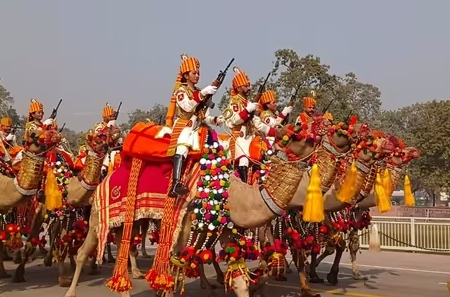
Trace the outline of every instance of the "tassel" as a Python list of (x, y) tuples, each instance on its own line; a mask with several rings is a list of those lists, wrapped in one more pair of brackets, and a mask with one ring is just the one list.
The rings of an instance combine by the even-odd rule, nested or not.
[(382, 178), (385, 191), (386, 194), (389, 198), (392, 194), (394, 189), (393, 189), (392, 185), (392, 181), (390, 171), (389, 169), (385, 169), (383, 174), (383, 178)]
[(353, 196), (354, 198), (355, 192), (355, 186), (357, 175), (357, 170), (356, 163), (357, 162), (353, 161), (351, 167), (347, 172), (343, 182), (337, 195), (338, 200), (344, 203), (351, 203)]
[(382, 213), (389, 211), (391, 208), (391, 203), (389, 198), (386, 194), (383, 183), (380, 173), (377, 173), (375, 183), (375, 190), (376, 200), (379, 212)]
[(369, 250), (374, 252), (378, 252), (381, 250), (380, 243), (380, 238), (377, 224), (372, 224), (371, 229), (371, 231), (369, 241)]
[(113, 161), (110, 160), (109, 162), (107, 174), (108, 176), (112, 173), (114, 169), (114, 165)]
[(318, 165), (314, 164), (311, 171), (310, 182), (308, 186), (305, 204), (303, 207), (303, 220), (306, 222), (314, 222), (318, 223), (324, 221), (324, 199), (321, 188), (320, 174), (319, 173)]
[(48, 210), (52, 210), (62, 208), (62, 194), (57, 183), (55, 175), (52, 168), (48, 167), (47, 172), (45, 184), (45, 205)]
[(415, 204), (415, 198), (412, 192), (411, 183), (408, 174), (406, 174), (404, 180), (404, 198), (405, 206), (414, 206)]

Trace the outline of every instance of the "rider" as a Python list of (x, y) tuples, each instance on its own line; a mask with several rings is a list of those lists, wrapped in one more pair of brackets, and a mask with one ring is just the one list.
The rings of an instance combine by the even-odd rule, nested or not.
[(303, 112), (297, 117), (296, 121), (296, 125), (300, 125), (305, 123), (315, 114), (316, 110), (316, 93), (315, 91), (311, 91), (309, 96), (303, 97)]
[(53, 126), (54, 119), (50, 118), (46, 119), (43, 123), (42, 120), (44, 113), (43, 104), (35, 99), (31, 99), (29, 110), (28, 120), (25, 126), (24, 141), (26, 143), (32, 143), (39, 135), (42, 131), (46, 130), (48, 126)]
[(2, 141), (2, 156), (5, 161), (8, 161), (14, 159), (17, 154), (21, 149), (17, 144), (16, 137), (12, 131), (12, 119), (8, 117), (5, 117), (1, 119), (0, 124), (0, 137)]
[(263, 122), (272, 127), (274, 127), (281, 124), (283, 120), (292, 112), (292, 106), (288, 106), (284, 107), (282, 112), (278, 115), (277, 108), (277, 100), (275, 92), (271, 90), (266, 90), (261, 96), (259, 102), (261, 110), (260, 117)]
[(223, 112), (226, 119), (226, 123), (228, 127), (232, 132), (232, 136), (230, 140), (230, 148), (233, 160), (238, 163), (238, 170), (240, 177), (243, 182), (247, 182), (247, 176), (249, 164), (250, 148), (251, 143), (257, 131), (268, 136), (275, 136), (275, 130), (263, 123), (259, 117), (253, 115), (259, 104), (247, 100), (250, 93), (251, 87), (249, 79), (246, 73), (242, 71), (237, 67), (234, 67), (235, 77), (233, 78), (228, 107)]
[[(207, 95), (213, 95), (217, 92), (217, 87), (209, 85), (201, 90), (194, 86), (198, 83), (200, 75), (200, 64), (197, 58), (182, 55), (182, 61), (174, 90), (174, 96), (176, 100), (176, 109), (177, 115), (173, 127), (170, 144), (167, 155), (173, 157), (173, 163), (172, 186), (169, 192), (169, 197), (176, 197), (187, 194), (189, 190), (181, 181), (184, 161), (187, 157), (190, 150), (200, 150), (197, 129), (201, 123), (205, 120), (205, 115), (201, 112), (196, 111), (197, 106), (201, 103)], [(220, 125), (220, 119), (216, 116), (212, 121)]]

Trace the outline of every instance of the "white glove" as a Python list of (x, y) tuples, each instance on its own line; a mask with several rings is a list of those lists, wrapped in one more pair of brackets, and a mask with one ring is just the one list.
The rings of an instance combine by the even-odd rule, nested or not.
[(200, 91), (201, 95), (203, 96), (210, 95), (214, 95), (217, 91), (217, 87), (209, 85), (210, 86), (207, 86)]
[(225, 122), (225, 118), (224, 120), (223, 116), (218, 116), (220, 117), (217, 117), (215, 121), (217, 126), (222, 126)]
[(15, 139), (15, 135), (13, 134), (8, 134), (10, 135), (6, 136), (6, 140), (9, 141), (11, 141)]
[(110, 120), (107, 125), (107, 127), (117, 126), (116, 125), (116, 121), (114, 120)]
[(155, 137), (157, 139), (162, 138), (166, 135), (171, 135), (172, 133), (172, 129), (170, 127), (164, 126), (157, 134)]
[(247, 102), (246, 110), (250, 113), (254, 112), (257, 109), (258, 103), (250, 102), (248, 104)]
[(43, 123), (44, 125), (49, 126), (53, 124), (54, 123), (54, 119), (50, 118), (48, 119), (46, 119)]
[(284, 107), (284, 108), (282, 112), (283, 115), (286, 116), (292, 112), (293, 108), (292, 106), (288, 106)]

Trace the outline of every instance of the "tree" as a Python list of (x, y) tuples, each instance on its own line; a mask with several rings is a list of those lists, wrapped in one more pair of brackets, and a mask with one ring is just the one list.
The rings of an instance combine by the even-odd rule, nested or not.
[(139, 122), (143, 122), (152, 121), (158, 124), (162, 125), (164, 124), (168, 108), (160, 104), (155, 104), (151, 110), (145, 111), (138, 109), (134, 110), (130, 113), (128, 113), (129, 118), (127, 123), (120, 124), (121, 129), (124, 131), (132, 128), (135, 124)]
[[(362, 120), (369, 121), (373, 119), (380, 111), (381, 106), (380, 91), (375, 86), (358, 81), (355, 74), (349, 73), (342, 78), (330, 73), (330, 66), (322, 63), (320, 58), (312, 55), (300, 56), (293, 49), (281, 49), (275, 52), (275, 58), (274, 65), (271, 71), (272, 74), (265, 88), (275, 91), (277, 95), (280, 110), (288, 103), (294, 93), (298, 88), (297, 97), (294, 102), (293, 111), (290, 117), (291, 121), (298, 116), (302, 109), (302, 105), (301, 98), (310, 94), (311, 89), (317, 92), (318, 112), (324, 112), (326, 108), (331, 112), (336, 120), (342, 120), (351, 114), (358, 114)], [(219, 108), (224, 109), (229, 100), (229, 92), (227, 90), (220, 100)], [(258, 79), (252, 86), (252, 94), (254, 94), (265, 79), (265, 76)]]

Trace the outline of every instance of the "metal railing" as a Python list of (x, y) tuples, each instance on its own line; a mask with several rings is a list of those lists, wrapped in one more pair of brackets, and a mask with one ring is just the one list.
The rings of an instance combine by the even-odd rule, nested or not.
[[(381, 249), (388, 250), (419, 252), (450, 253), (450, 218), (445, 218), (389, 217), (378, 217), (374, 216), (372, 219), (372, 224), (377, 224), (380, 238)], [(369, 248), (370, 226), (369, 231), (361, 231), (360, 243), (361, 248)]]

